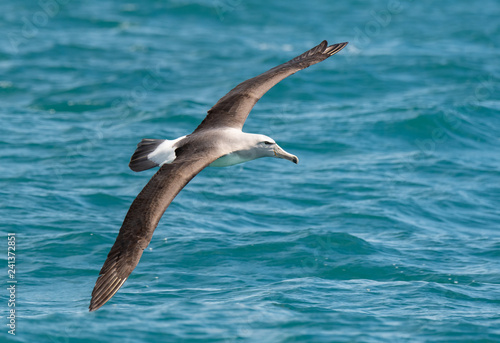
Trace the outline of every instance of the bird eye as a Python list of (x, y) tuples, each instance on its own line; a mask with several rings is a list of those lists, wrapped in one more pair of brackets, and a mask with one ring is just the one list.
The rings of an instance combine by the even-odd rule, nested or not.
[(267, 141), (265, 141), (264, 144), (268, 145), (272, 145), (274, 143)]

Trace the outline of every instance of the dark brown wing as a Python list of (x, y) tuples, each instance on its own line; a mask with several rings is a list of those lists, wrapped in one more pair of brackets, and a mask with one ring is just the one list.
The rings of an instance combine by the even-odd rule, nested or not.
[(164, 164), (150, 180), (133, 202), (125, 218), (116, 240), (110, 251), (97, 279), (92, 295), (89, 311), (94, 311), (106, 303), (118, 290), (123, 284), (137, 265), (145, 249), (149, 243), (161, 217), (171, 202), (187, 183), (202, 170), (221, 155), (214, 152), (203, 153), (201, 151), (194, 153), (190, 152), (185, 154), (186, 158), (179, 157), (171, 164)]
[(323, 41), (319, 45), (287, 62), (271, 69), (264, 73), (243, 82), (238, 85), (216, 103), (208, 112), (207, 116), (194, 132), (215, 127), (232, 127), (241, 130), (248, 115), (258, 100), (271, 88), (285, 78), (299, 71), (324, 60), (342, 50), (348, 43), (341, 43), (328, 46), (327, 41)]

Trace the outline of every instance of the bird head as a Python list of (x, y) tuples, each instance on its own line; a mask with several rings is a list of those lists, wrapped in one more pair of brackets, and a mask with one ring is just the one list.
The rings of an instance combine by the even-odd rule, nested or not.
[(263, 153), (263, 156), (280, 158), (288, 160), (294, 162), (292, 163), (298, 164), (298, 158), (294, 155), (287, 152), (283, 149), (271, 138), (263, 135), (259, 135), (259, 140), (257, 144), (258, 149)]

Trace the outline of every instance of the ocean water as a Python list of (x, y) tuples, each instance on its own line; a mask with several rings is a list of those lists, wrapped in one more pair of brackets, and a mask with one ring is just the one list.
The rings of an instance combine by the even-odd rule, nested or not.
[[(2, 287), (0, 294), (0, 342), (499, 342), (500, 336), (500, 2), (491, 0), (476, 3), (446, 0), (434, 3), (405, 0), (335, 2), (324, 0), (274, 2), (231, 0), (201, 1), (21, 0), (0, 3), (0, 196)], [(331, 43), (350, 41), (349, 46), (334, 57), (285, 79), (260, 99), (243, 130), (272, 136), (282, 147), (300, 158), (298, 166), (284, 160), (262, 159), (231, 167), (205, 169), (182, 191), (167, 210), (137, 268), (119, 292), (97, 312), (88, 313), (90, 295), (99, 272), (131, 202), (155, 171), (135, 173), (128, 169), (129, 159), (141, 138), (175, 138), (192, 132), (215, 102), (238, 83), (286, 61), (327, 39)], [(15, 260), (8, 260), (9, 236), (15, 234)], [(10, 311), (15, 303), (15, 336), (9, 333)], [(16, 280), (13, 296), (9, 290)]]

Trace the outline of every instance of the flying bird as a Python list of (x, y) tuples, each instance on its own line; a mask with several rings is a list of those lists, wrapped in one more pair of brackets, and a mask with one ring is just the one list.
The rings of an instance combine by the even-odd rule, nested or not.
[(173, 140), (143, 139), (138, 145), (128, 165), (133, 171), (137, 172), (157, 167), (161, 167), (136, 197), (126, 215), (117, 237), (100, 272), (92, 293), (89, 311), (95, 311), (108, 302), (122, 286), (137, 265), (145, 249), (149, 244), (160, 219), (169, 205), (188, 182), (207, 166), (223, 167), (245, 162), (263, 157), (274, 157), (288, 160), (297, 164), (298, 158), (282, 149), (273, 139), (261, 134), (242, 133), (242, 128), (249, 113), (260, 98), (271, 88), (285, 78), (299, 71), (328, 58), (343, 49), (349, 43), (345, 42), (328, 46), (327, 41), (323, 41), (317, 46), (296, 57), (257, 76), (241, 83), (220, 99), (208, 112), (207, 116), (191, 134)]

